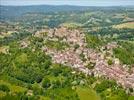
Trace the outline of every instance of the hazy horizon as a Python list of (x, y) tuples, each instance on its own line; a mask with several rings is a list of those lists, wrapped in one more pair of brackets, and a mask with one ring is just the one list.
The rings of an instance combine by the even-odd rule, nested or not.
[(14, 6), (20, 6), (35, 5), (67, 5), (82, 6), (130, 6), (128, 5), (132, 6), (134, 5), (134, 1), (130, 0), (124, 0), (126, 1), (122, 0), (93, 0), (95, 1), (91, 0), (90, 1), (86, 0), (70, 0), (64, 1), (66, 0), (62, 1), (64, 0), (37, 0), (39, 1), (35, 0), (22, 0), (24, 1), (16, 0), (1, 0), (0, 3), (0, 5), (4, 5), (7, 6), (5, 5)]

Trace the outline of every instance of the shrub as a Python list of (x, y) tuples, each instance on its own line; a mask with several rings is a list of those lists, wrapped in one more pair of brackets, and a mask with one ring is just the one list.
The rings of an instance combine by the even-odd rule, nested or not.
[(4, 91), (5, 92), (9, 92), (10, 90), (8, 86), (4, 84), (0, 84), (0, 90)]

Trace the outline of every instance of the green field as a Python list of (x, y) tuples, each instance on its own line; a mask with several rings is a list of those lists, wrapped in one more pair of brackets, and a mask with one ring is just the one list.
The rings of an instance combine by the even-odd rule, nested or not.
[(100, 97), (97, 95), (95, 91), (89, 88), (81, 87), (77, 87), (77, 89), (76, 90), (79, 96), (80, 100), (100, 100)]

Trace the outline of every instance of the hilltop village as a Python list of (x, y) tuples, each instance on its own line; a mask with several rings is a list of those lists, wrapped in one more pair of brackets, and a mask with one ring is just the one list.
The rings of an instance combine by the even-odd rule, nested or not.
[[(88, 48), (87, 46), (85, 34), (81, 31), (76, 29), (69, 29), (65, 27), (59, 27), (61, 28), (50, 29), (46, 29), (39, 31), (34, 34), (34, 37), (44, 38), (45, 42), (47, 40), (56, 42), (59, 41), (64, 43), (69, 44), (69, 46), (61, 50), (57, 50), (54, 48), (49, 47), (45, 46), (42, 47), (42, 51), (50, 55), (52, 58), (53, 63), (57, 63), (69, 66), (73, 68), (86, 74), (87, 75), (92, 75), (98, 77), (104, 76), (106, 78), (116, 80), (117, 83), (121, 85), (125, 88), (134, 88), (134, 69), (130, 69), (127, 69), (127, 65), (123, 65), (119, 60), (119, 59), (114, 57), (113, 54), (112, 49), (118, 47), (117, 43), (116, 42), (112, 42), (105, 45), (100, 48), (99, 51), (94, 49)], [(24, 43), (23, 47), (27, 47), (28, 46)], [(131, 74), (130, 71), (130, 70), (131, 70)]]
[(134, 7), (130, 6), (113, 6), (95, 7), (89, 6), (51, 5), (32, 5), (28, 6), (0, 6), (1, 11), (0, 24), (0, 100), (134, 100)]

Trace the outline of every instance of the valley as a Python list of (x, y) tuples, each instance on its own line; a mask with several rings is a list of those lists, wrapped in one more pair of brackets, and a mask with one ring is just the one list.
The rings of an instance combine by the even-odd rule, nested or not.
[[(93, 7), (71, 6), (46, 6), (40, 5), (42, 6), (27, 6), (23, 7), (15, 6), (0, 6), (2, 12), (0, 19), (0, 99), (3, 100), (69, 100), (134, 100), (134, 12), (134, 8), (129, 6), (123, 7)], [(15, 12), (16, 7), (18, 10)]]

